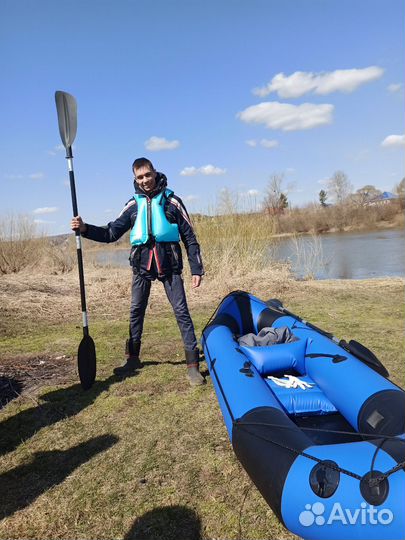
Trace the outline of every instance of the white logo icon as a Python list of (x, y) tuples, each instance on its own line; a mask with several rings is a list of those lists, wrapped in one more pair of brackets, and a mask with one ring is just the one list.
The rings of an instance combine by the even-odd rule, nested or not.
[(325, 512), (325, 507), (321, 502), (317, 502), (313, 504), (306, 504), (305, 507), (306, 510), (301, 512), (299, 516), (299, 521), (302, 525), (307, 527), (312, 525), (316, 522), (316, 525), (324, 525), (325, 519), (322, 514)]

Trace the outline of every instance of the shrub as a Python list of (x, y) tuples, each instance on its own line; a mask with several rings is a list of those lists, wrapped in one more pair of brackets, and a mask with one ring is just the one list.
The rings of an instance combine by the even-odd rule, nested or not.
[(43, 254), (45, 241), (43, 237), (37, 235), (36, 225), (30, 217), (22, 215), (10, 215), (0, 220), (0, 274), (6, 274), (18, 272), (29, 266), (38, 264)]

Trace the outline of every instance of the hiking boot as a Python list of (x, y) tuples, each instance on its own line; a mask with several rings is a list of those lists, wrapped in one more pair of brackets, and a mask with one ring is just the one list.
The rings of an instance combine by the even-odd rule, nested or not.
[(139, 357), (130, 357), (123, 366), (117, 367), (113, 370), (114, 374), (120, 376), (128, 376), (135, 373), (138, 368), (139, 370), (142, 366)]
[(139, 342), (133, 342), (130, 340), (126, 340), (126, 349), (127, 359), (126, 363), (122, 366), (113, 369), (115, 375), (123, 376), (127, 376), (132, 374), (138, 369), (142, 368), (142, 364), (140, 360), (139, 355), (141, 343)]
[(199, 386), (204, 384), (205, 380), (202, 376), (199, 371), (199, 349), (195, 349), (191, 351), (185, 349), (185, 353), (187, 368), (188, 380), (192, 386)]
[(189, 382), (192, 386), (199, 386), (205, 384), (206, 381), (200, 373), (198, 368), (198, 364), (194, 364), (196, 365), (187, 365), (188, 378)]

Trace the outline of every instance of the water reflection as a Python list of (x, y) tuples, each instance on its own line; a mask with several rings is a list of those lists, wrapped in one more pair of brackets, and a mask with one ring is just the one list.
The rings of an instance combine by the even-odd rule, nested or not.
[[(351, 233), (329, 234), (316, 237), (302, 236), (292, 240), (286, 239), (279, 243), (276, 253), (276, 259), (289, 261), (295, 276), (303, 278), (308, 277), (308, 260), (312, 266), (312, 275), (318, 279), (360, 279), (390, 276), (405, 276), (405, 252), (404, 247), (405, 233), (403, 229), (365, 233)], [(314, 246), (312, 250), (318, 257), (308, 256), (308, 249), (304, 246), (309, 242), (313, 242)]]
[[(376, 277), (397, 276), (405, 276), (405, 229), (361, 233), (334, 233), (323, 235), (308, 235), (292, 237), (278, 240), (276, 245), (272, 244), (268, 251), (269, 259), (290, 262), (294, 274), (299, 278), (314, 277), (318, 279), (363, 279)], [(93, 259), (99, 264), (105, 266), (129, 266), (128, 259), (129, 248), (108, 248), (94, 252)]]

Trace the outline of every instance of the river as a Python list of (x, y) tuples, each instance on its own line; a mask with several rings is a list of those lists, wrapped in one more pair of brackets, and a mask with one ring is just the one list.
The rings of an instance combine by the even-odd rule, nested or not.
[[(337, 233), (315, 236), (305, 235), (278, 239), (275, 245), (269, 249), (269, 259), (289, 262), (294, 273), (299, 279), (311, 276), (317, 279), (360, 279), (397, 276), (405, 277), (405, 229), (388, 229), (369, 232)], [(94, 252), (94, 258), (99, 265), (128, 266), (128, 249), (118, 249), (110, 248)]]

